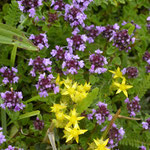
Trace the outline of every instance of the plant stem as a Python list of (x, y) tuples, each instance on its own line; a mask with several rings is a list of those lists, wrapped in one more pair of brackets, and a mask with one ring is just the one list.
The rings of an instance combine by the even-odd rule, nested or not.
[(110, 123), (107, 127), (102, 136), (103, 139), (105, 139), (108, 133), (112, 126), (114, 122), (118, 117), (121, 111), (121, 109), (119, 109), (116, 114), (115, 114), (110, 122)]

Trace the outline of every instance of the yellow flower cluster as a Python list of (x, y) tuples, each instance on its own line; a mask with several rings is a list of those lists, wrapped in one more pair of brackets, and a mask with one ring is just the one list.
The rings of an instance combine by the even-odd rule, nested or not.
[(107, 143), (108, 143), (109, 139), (108, 139), (104, 141), (103, 142), (103, 138), (99, 139), (97, 139), (95, 140), (94, 138), (94, 143), (93, 141), (90, 145), (89, 143), (89, 148), (86, 150), (110, 150), (110, 149), (106, 147)]
[(117, 94), (121, 92), (123, 92), (126, 97), (128, 97), (128, 95), (127, 90), (133, 87), (134, 86), (128, 85), (126, 85), (126, 78), (122, 75), (122, 71), (121, 73), (119, 66), (116, 71), (108, 70), (115, 75), (113, 77), (114, 79), (118, 78), (121, 78), (122, 79), (122, 83), (121, 84), (117, 82), (114, 82), (113, 85), (118, 88), (117, 92), (115, 93)]
[[(77, 105), (72, 103), (74, 102), (75, 103), (81, 102), (87, 95), (91, 88), (90, 84), (85, 83), (84, 85), (79, 84), (76, 82), (74, 82), (68, 78), (63, 80), (62, 82), (60, 79), (60, 77), (59, 74), (56, 80), (56, 84), (59, 85), (59, 89), (60, 87), (62, 97), (61, 102), (65, 102), (66, 103), (54, 104), (51, 108), (51, 112), (54, 112), (55, 114), (56, 119), (53, 119), (53, 122), (57, 128), (64, 128), (64, 138), (66, 138), (66, 142), (68, 142), (74, 139), (75, 139), (78, 144), (79, 139), (79, 135), (83, 134), (88, 130), (84, 130), (80, 129), (79, 125), (79, 121), (83, 119), (85, 117), (80, 117), (75, 108), (76, 106)], [(68, 101), (67, 97), (68, 98), (73, 100), (72, 101)], [(71, 108), (69, 107), (66, 106), (71, 106)]]
[(78, 122), (84, 118), (85, 117), (78, 117), (78, 112), (77, 114), (75, 107), (74, 109), (70, 111), (69, 115), (65, 114), (66, 108), (68, 107), (62, 103), (60, 104), (55, 104), (50, 108), (52, 109), (51, 112), (54, 112), (56, 117), (57, 118), (53, 120), (54, 123), (57, 128), (64, 128), (64, 138), (66, 138), (66, 142), (68, 142), (73, 139), (75, 139), (78, 144), (79, 139), (79, 135), (82, 134), (83, 134), (88, 130), (81, 130), (78, 123), (80, 123)]
[(59, 86), (64, 85), (63, 88), (59, 88), (61, 89), (61, 94), (64, 95), (69, 95), (71, 98), (73, 102), (77, 103), (82, 101), (87, 96), (89, 91), (90, 91), (91, 87), (90, 83), (85, 83), (84, 85), (80, 84), (79, 84), (76, 82), (74, 82), (68, 78), (63, 80), (64, 81), (60, 81), (60, 77), (58, 76), (56, 80), (56, 82)]

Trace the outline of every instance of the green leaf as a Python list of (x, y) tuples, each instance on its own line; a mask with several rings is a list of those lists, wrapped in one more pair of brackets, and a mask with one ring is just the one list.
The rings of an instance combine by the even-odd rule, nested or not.
[(115, 53), (115, 47), (109, 47), (106, 52), (108, 55), (113, 55), (111, 54)]
[(115, 57), (112, 61), (112, 64), (119, 65), (121, 65), (121, 59), (119, 57)]
[(84, 99), (79, 103), (78, 104), (76, 108), (78, 113), (81, 113), (85, 110), (91, 105), (94, 100), (95, 99), (96, 99), (98, 94), (99, 88), (94, 88), (96, 89), (93, 89), (91, 93), (89, 93), (85, 99)]
[[(33, 101), (45, 99), (46, 98), (40, 97), (40, 95), (39, 95), (32, 97), (32, 98), (27, 100), (26, 102), (25, 100), (25, 104), (29, 103)], [(48, 93), (48, 96), (50, 96), (54, 95), (54, 93)]]
[(17, 29), (13, 27), (9, 26), (5, 24), (0, 23), (0, 43), (4, 44), (8, 44), (12, 45), (16, 44), (18, 47), (23, 49), (37, 51), (39, 50), (38, 47), (34, 46), (33, 43), (32, 43), (28, 40), (29, 39), (25, 37), (24, 32), (20, 31)]
[(18, 120), (20, 120), (26, 118), (27, 118), (41, 114), (40, 113), (40, 111), (38, 110), (36, 111), (28, 112), (19, 116)]
[(96, 77), (94, 75), (90, 75), (89, 78), (90, 83), (93, 84), (96, 82)]
[(11, 63), (12, 68), (13, 67), (15, 63), (16, 56), (17, 50), (17, 45), (15, 43), (11, 54), (11, 61), (10, 59)]

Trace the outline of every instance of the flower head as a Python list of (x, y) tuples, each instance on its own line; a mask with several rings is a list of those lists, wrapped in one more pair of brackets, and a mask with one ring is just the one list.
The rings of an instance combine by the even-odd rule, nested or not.
[(94, 138), (94, 141), (97, 147), (95, 150), (109, 150), (106, 146), (107, 144), (109, 139), (108, 139), (104, 141), (102, 140), (104, 139), (99, 139), (95, 140)]
[(117, 94), (121, 92), (123, 92), (126, 97), (128, 97), (127, 89), (129, 89), (133, 87), (134, 86), (128, 85), (126, 85), (125, 81), (126, 83), (126, 79), (124, 77), (121, 84), (116, 82), (114, 82), (114, 85), (118, 87), (118, 89), (116, 93)]
[(68, 123), (66, 126), (66, 127), (70, 127), (71, 125), (79, 127), (78, 126), (78, 121), (83, 119), (85, 117), (76, 117), (78, 116), (78, 112), (77, 114), (75, 107), (72, 111), (71, 109), (70, 115), (65, 115), (65, 118), (70, 121)]
[(81, 130), (79, 127), (75, 126), (74, 128), (70, 128), (66, 127), (64, 132), (65, 134), (64, 138), (65, 136), (66, 138), (66, 142), (68, 142), (74, 138), (78, 144), (79, 140), (79, 135), (83, 134), (88, 131), (86, 130)]
[(109, 70), (110, 72), (114, 74), (113, 78), (123, 78), (122, 73), (120, 70), (119, 66), (116, 71)]

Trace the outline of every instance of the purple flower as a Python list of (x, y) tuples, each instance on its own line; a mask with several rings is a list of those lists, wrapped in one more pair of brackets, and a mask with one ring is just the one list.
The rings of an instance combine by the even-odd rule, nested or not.
[(32, 18), (35, 16), (36, 12), (36, 10), (35, 9), (40, 6), (42, 5), (42, 0), (29, 0), (31, 1), (27, 0), (19, 0), (21, 1), (17, 1), (19, 6), (19, 9), (23, 12), (29, 12), (29, 17), (33, 17)]
[(80, 8), (83, 12), (86, 8), (87, 10), (88, 5), (94, 0), (73, 0), (73, 5), (74, 5), (78, 8)]
[(29, 39), (33, 41), (34, 45), (38, 46), (41, 51), (44, 47), (48, 48), (49, 47), (48, 42), (47, 35), (43, 33), (39, 34), (41, 35), (35, 35), (31, 34), (29, 38)]
[(56, 48), (52, 50), (50, 54), (54, 57), (56, 57), (57, 60), (63, 60), (65, 56), (65, 50), (61, 47), (56, 45), (55, 47)]
[(48, 22), (50, 23), (54, 23), (57, 19), (58, 21), (58, 13), (56, 12), (54, 13), (49, 13), (48, 16)]
[(107, 104), (100, 102), (96, 105), (99, 107), (95, 110), (94, 108), (92, 111), (92, 113), (87, 115), (88, 119), (91, 120), (95, 118), (98, 124), (100, 125), (106, 121), (107, 117), (110, 118), (112, 118), (109, 116), (111, 116), (107, 108)]
[(38, 116), (34, 122), (34, 126), (36, 130), (42, 130), (44, 127), (44, 121), (39, 119)]
[(51, 62), (49, 58), (40, 58), (40, 56), (39, 56), (35, 59), (31, 59), (29, 60), (29, 64), (27, 65), (32, 66), (33, 66), (33, 68), (30, 72), (30, 73), (34, 78), (36, 76), (36, 72), (42, 73), (46, 71), (51, 72), (51, 70), (52, 60)]
[(53, 1), (51, 5), (52, 7), (53, 5), (53, 9), (59, 11), (61, 11), (65, 9), (65, 3), (61, 0), (56, 0), (58, 1)]
[(68, 43), (68, 48), (71, 54), (72, 53), (74, 53), (72, 52), (76, 50), (83, 51), (84, 51), (85, 47), (86, 48), (85, 44), (87, 40), (87, 36), (85, 35), (76, 34), (79, 32), (78, 28), (74, 28), (76, 29), (72, 32), (73, 34), (74, 35), (70, 38), (68, 38), (66, 39)]
[(3, 101), (3, 104), (0, 105), (0, 108), (1, 106), (4, 110), (6, 107), (10, 110), (12, 110), (16, 112), (17, 111), (18, 111), (22, 110), (25, 106), (24, 104), (19, 101), (23, 98), (22, 93), (23, 92), (8, 91), (4, 92), (6, 93), (1, 93), (1, 97)]
[(129, 78), (136, 78), (138, 75), (138, 69), (135, 67), (126, 67), (128, 68), (124, 68), (122, 71), (123, 75), (125, 75), (125, 73), (128, 77)]
[(122, 51), (123, 50), (127, 52), (131, 49), (130, 45), (134, 43), (135, 39), (136, 38), (132, 37), (128, 34), (128, 30), (122, 29), (124, 30), (119, 31), (114, 33), (113, 40), (114, 44), (113, 42), (113, 46), (117, 47), (118, 49)]
[(87, 17), (84, 13), (82, 9), (80, 7), (79, 9), (77, 5), (72, 5), (66, 4), (65, 7), (65, 12), (64, 17), (65, 15), (64, 19), (69, 22), (70, 22), (71, 27), (75, 27), (79, 25), (81, 25), (83, 28), (85, 26), (84, 21)]
[(136, 113), (140, 111), (141, 107), (139, 103), (140, 100), (137, 95), (136, 97), (133, 97), (135, 98), (131, 101), (130, 102), (128, 97), (125, 101), (126, 104), (127, 102), (127, 108), (130, 115), (130, 116), (134, 116), (132, 117), (136, 116)]
[(114, 36), (115, 32), (119, 29), (119, 26), (116, 24), (112, 25), (108, 25), (104, 28), (102, 33), (103, 37), (110, 41), (111, 41)]
[(5, 136), (4, 137), (3, 132), (1, 132), (2, 128), (0, 126), (0, 145), (6, 141)]
[(8, 148), (4, 149), (7, 150), (22, 150), (24, 149), (20, 148), (19, 149), (10, 145), (9, 144)]
[(78, 60), (81, 59), (77, 56), (79, 55), (74, 55), (69, 53), (65, 53), (65, 59), (62, 64), (62, 69), (64, 69), (64, 74), (69, 74), (69, 73), (73, 74), (77, 74), (77, 72), (79, 69), (84, 67), (84, 63), (83, 60)]
[(59, 87), (57, 86), (56, 85), (54, 78), (52, 74), (49, 74), (47, 77), (45, 73), (42, 74), (40, 74), (39, 79), (37, 84), (35, 85), (37, 90), (39, 91), (39, 95), (42, 97), (47, 97), (48, 96), (48, 92), (49, 92), (53, 91), (55, 94), (59, 92)]
[(147, 62), (149, 62), (150, 58), (150, 53), (147, 51), (146, 51), (143, 57), (143, 60)]
[(108, 136), (109, 140), (108, 145), (109, 143), (109, 148), (111, 149), (117, 146), (119, 141), (122, 140), (125, 133), (124, 129), (121, 127), (120, 129), (118, 128), (117, 127), (114, 123), (112, 126), (112, 127), (109, 132)]
[(102, 51), (100, 51), (99, 49), (95, 51), (95, 53), (90, 55), (89, 59), (91, 63), (91, 67), (89, 71), (91, 72), (89, 73), (96, 73), (100, 74), (106, 72), (107, 70), (108, 69), (104, 68), (104, 65), (108, 64), (107, 63), (107, 61), (105, 57), (101, 55)]
[(146, 147), (145, 146), (141, 146), (140, 145), (139, 150), (146, 150)]
[(19, 79), (18, 75), (17, 77), (16, 74), (18, 71), (17, 69), (13, 67), (10, 69), (7, 67), (2, 67), (1, 69), (0, 67), (0, 71), (2, 78), (3, 76), (3, 80), (2, 80), (5, 85), (9, 83), (12, 84), (13, 83), (17, 83)]
[(88, 33), (86, 33), (88, 38), (87, 39), (89, 43), (93, 43), (95, 38), (101, 34), (105, 29), (105, 27), (91, 25), (89, 26), (87, 26), (83, 29)]
[(150, 130), (150, 118), (149, 118), (145, 121), (147, 122), (142, 122), (143, 128), (146, 130)]

